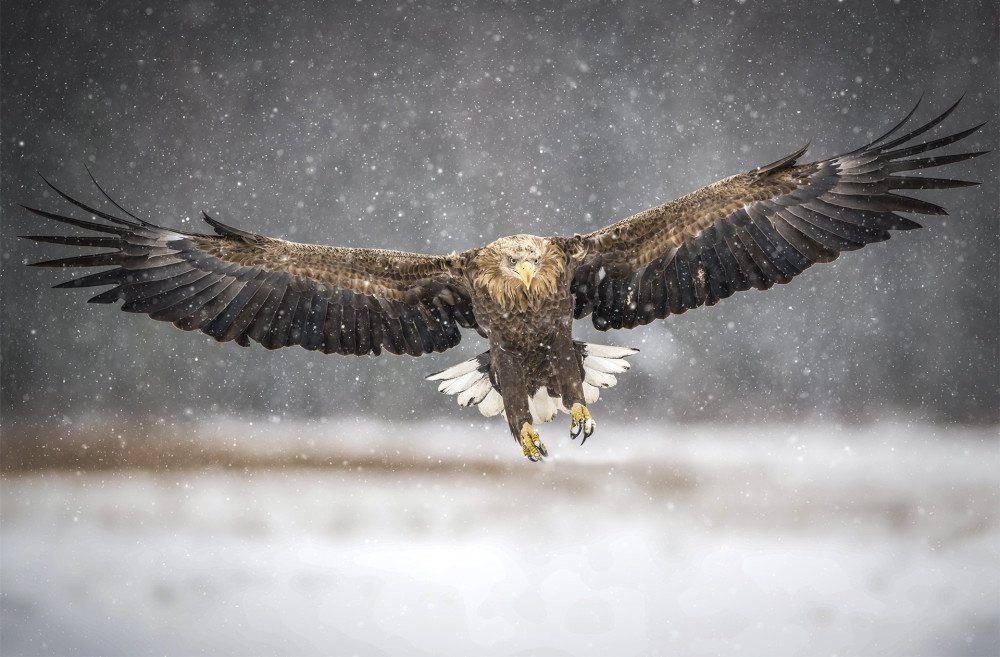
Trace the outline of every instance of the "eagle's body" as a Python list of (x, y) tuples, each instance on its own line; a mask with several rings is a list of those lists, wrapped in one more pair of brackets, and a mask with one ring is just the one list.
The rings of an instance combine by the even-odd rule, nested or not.
[(63, 283), (59, 287), (114, 286), (90, 300), (105, 303), (123, 300), (122, 308), (245, 346), (255, 341), (270, 349), (295, 345), (320, 352), (356, 355), (390, 353), (416, 356), (456, 346), (463, 328), (475, 330), (488, 341), (489, 351), (430, 377), (463, 405), (477, 404), (485, 416), (505, 412), (510, 430), (528, 458), (536, 460), (547, 454), (532, 424), (551, 420), (559, 409), (572, 415), (571, 435), (589, 436), (596, 426), (586, 406), (628, 366), (624, 359), (636, 350), (575, 342), (572, 321), (589, 315), (596, 329), (632, 328), (754, 288), (763, 290), (788, 281), (816, 262), (830, 262), (842, 252), (889, 238), (889, 231), (920, 227), (895, 212), (946, 214), (943, 208), (926, 201), (895, 194), (893, 190), (942, 189), (976, 184), (963, 181), (897, 174), (962, 161), (981, 153), (913, 157), (963, 139), (978, 127), (927, 142), (903, 146), (947, 118), (957, 103), (939, 117), (901, 137), (890, 140), (914, 112), (884, 136), (861, 148), (832, 159), (797, 165), (804, 149), (769, 165), (731, 177), (591, 233), (569, 237), (512, 236), (460, 253), (438, 256), (392, 251), (297, 244), (228, 227), (205, 215), (215, 236), (167, 230), (129, 214), (124, 218), (94, 209), (55, 190), (72, 204), (106, 221), (85, 220), (30, 208), (35, 214), (101, 234), (74, 236), (31, 236), (36, 241), (113, 250), (38, 263), (42, 266), (104, 266), (112, 268)]
[[(576, 409), (576, 423), (590, 421), (590, 426), (580, 427), (588, 437), (593, 428), (593, 421), (578, 408), (585, 406), (582, 358), (572, 337), (573, 298), (571, 273), (575, 271), (582, 252), (578, 239), (545, 238), (529, 235), (518, 235), (497, 240), (477, 254), (467, 272), (472, 292), (473, 306), (481, 331), (489, 340), (490, 375), (503, 397), (506, 416), (512, 433), (523, 444), (530, 459), (546, 453), (530, 426), (531, 421), (549, 421), (555, 413), (532, 409), (530, 401), (540, 396), (554, 398), (553, 408)], [(517, 265), (527, 262), (534, 273), (528, 282), (505, 274), (506, 265)], [(510, 395), (504, 394), (505, 390), (518, 392)], [(536, 443), (541, 452), (533, 451)]]

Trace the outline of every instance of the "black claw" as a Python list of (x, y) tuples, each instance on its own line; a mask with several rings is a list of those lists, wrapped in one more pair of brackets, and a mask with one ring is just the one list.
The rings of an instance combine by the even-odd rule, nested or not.
[(547, 450), (543, 444), (539, 443), (538, 446), (540, 453), (543, 457), (547, 457), (548, 455)]
[(591, 435), (592, 431), (588, 433), (584, 433), (583, 438), (580, 444), (582, 445), (580, 446), (584, 445), (588, 437)]
[(574, 439), (579, 436), (582, 430), (583, 426), (583, 420), (573, 426), (570, 433), (571, 439)]
[(588, 437), (593, 434), (595, 428), (594, 425), (591, 425), (588, 430), (585, 431), (584, 440)]

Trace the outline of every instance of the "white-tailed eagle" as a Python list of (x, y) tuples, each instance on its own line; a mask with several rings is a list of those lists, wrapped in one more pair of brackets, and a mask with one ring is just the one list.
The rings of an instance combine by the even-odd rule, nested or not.
[(477, 405), (484, 415), (505, 414), (512, 435), (531, 461), (548, 455), (533, 424), (552, 420), (559, 409), (571, 415), (571, 436), (589, 437), (596, 427), (587, 406), (629, 366), (624, 359), (637, 350), (575, 341), (572, 321), (589, 316), (597, 330), (629, 329), (729, 297), (735, 292), (786, 283), (813, 264), (833, 261), (843, 252), (888, 239), (891, 231), (919, 228), (918, 224), (895, 213), (946, 214), (942, 207), (894, 191), (948, 189), (977, 183), (903, 174), (966, 160), (982, 153), (924, 155), (965, 138), (981, 126), (920, 143), (911, 142), (944, 121), (957, 104), (933, 120), (894, 139), (914, 111), (883, 136), (856, 150), (822, 161), (798, 164), (805, 148), (768, 165), (723, 180), (585, 235), (541, 237), (522, 233), (450, 256), (301, 244), (235, 229), (203, 215), (216, 234), (200, 234), (160, 227), (132, 215), (104, 194), (125, 217), (93, 208), (52, 187), (66, 201), (94, 216), (84, 219), (28, 207), (36, 215), (86, 230), (86, 235), (29, 235), (37, 242), (106, 249), (100, 252), (33, 264), (45, 267), (108, 267), (55, 286), (65, 288), (112, 286), (89, 300), (98, 303), (124, 302), (120, 308), (246, 346), (255, 341), (269, 349), (296, 345), (329, 354), (421, 354), (443, 351), (459, 343), (462, 329), (472, 329), (489, 342), (489, 351), (429, 377), (464, 406)]

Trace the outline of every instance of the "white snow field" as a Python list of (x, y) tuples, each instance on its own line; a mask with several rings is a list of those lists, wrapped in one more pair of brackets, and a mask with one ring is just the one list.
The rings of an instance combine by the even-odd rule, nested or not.
[[(657, 426), (608, 421), (582, 448), (569, 440), (561, 423), (542, 427), (552, 458), (544, 464), (527, 463), (499, 423), (446, 425), (347, 422), (210, 422), (197, 440), (248, 458), (226, 465), (92, 470), (44, 469), (8, 471), (2, 482), (2, 655), (936, 655), (997, 655), (1000, 651), (1000, 532), (998, 528), (1000, 455), (997, 430), (894, 424), (867, 426)], [(291, 454), (306, 465), (297, 466), (268, 455)], [(142, 436), (123, 437), (127, 449), (142, 442)]]

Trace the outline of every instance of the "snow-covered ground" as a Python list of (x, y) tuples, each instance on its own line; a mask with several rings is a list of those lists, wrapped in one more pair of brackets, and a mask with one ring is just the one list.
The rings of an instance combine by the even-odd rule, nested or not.
[[(24, 470), (3, 477), (1, 652), (5, 655), (159, 654), (560, 655), (997, 655), (1000, 650), (1000, 540), (998, 492), (1000, 454), (996, 429), (950, 429), (928, 426), (640, 426), (608, 421), (583, 448), (562, 437), (564, 426), (544, 425), (552, 459), (537, 466), (524, 460), (499, 426), (360, 423), (353, 421), (310, 424), (215, 422), (199, 438), (200, 444), (230, 445), (240, 453), (302, 454), (302, 467), (277, 458), (242, 465), (154, 469)], [(143, 439), (123, 435), (126, 450)]]

